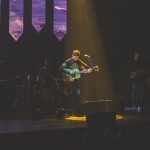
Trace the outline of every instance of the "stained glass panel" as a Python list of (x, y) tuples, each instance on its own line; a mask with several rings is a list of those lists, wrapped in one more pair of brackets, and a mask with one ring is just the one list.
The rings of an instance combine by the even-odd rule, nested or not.
[(37, 31), (40, 32), (43, 27), (45, 24), (45, 0), (32, 0), (32, 24)]
[(24, 0), (10, 0), (9, 7), (9, 32), (15, 40), (18, 40), (19, 38), (23, 33), (23, 6)]
[(67, 0), (54, 0), (54, 18), (53, 27), (53, 31), (54, 35), (58, 38), (59, 41), (61, 41), (67, 32)]

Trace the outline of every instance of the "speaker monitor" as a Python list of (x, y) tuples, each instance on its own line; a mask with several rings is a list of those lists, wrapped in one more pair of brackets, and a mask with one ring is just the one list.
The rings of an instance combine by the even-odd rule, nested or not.
[(101, 113), (96, 113), (91, 115), (87, 115), (86, 118), (86, 123), (87, 127), (95, 129), (103, 130), (109, 128), (115, 128), (116, 122), (116, 116), (114, 112), (99, 112)]

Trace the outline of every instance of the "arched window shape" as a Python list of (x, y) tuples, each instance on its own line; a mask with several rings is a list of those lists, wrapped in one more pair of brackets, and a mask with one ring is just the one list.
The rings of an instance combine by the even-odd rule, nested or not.
[(23, 10), (24, 0), (10, 0), (9, 5), (9, 32), (16, 41), (20, 38), (19, 37), (23, 34)]
[(45, 0), (32, 0), (32, 24), (37, 31), (40, 32), (43, 27), (45, 24)]
[(67, 32), (67, 0), (54, 0), (54, 18), (53, 27), (53, 31), (54, 35), (58, 38), (59, 41), (61, 41)]

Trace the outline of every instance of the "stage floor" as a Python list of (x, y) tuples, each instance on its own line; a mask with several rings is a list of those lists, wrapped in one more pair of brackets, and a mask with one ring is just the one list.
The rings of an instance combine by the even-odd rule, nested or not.
[[(0, 147), (4, 150), (9, 150), (13, 149), (18, 150), (47, 150), (51, 149), (56, 150), (74, 149), (78, 149), (87, 150), (88, 146), (86, 143), (86, 135), (88, 134), (89, 128), (87, 127), (86, 118), (85, 116), (80, 117), (74, 116), (70, 116), (59, 118), (55, 115), (51, 115), (47, 114), (40, 116), (18, 115), (10, 114), (8, 115), (2, 115), (0, 118)], [(117, 134), (115, 134), (115, 140), (118, 133), (124, 133), (130, 129), (136, 133), (135, 136), (139, 138), (144, 132), (147, 126), (150, 125), (150, 111), (125, 111), (119, 114), (116, 114), (116, 122), (115, 126), (117, 130), (111, 130), (113, 131), (117, 131)], [(103, 133), (107, 130), (107, 126), (112, 126), (108, 122), (104, 130), (103, 127), (105, 126), (101, 126), (101, 121), (105, 122), (105, 117), (101, 117), (104, 118), (99, 121), (94, 122), (99, 124), (98, 129), (94, 131), (99, 134), (99, 129)], [(102, 136), (99, 141), (104, 141)]]
[[(58, 118), (55, 114), (51, 115), (52, 114), (46, 114), (42, 116), (38, 117), (33, 116), (29, 115), (18, 115), (10, 114), (8, 115), (4, 115), (0, 117), (0, 134), (11, 133), (26, 132), (37, 131), (56, 130), (60, 129), (79, 128), (86, 128), (86, 116), (84, 116), (78, 117), (73, 115), (71, 116), (65, 116)], [(138, 112), (138, 111), (131, 109), (128, 110), (130, 111), (124, 111), (119, 114), (116, 114), (116, 126), (124, 125), (148, 123), (150, 123), (150, 112), (149, 110), (143, 111)]]

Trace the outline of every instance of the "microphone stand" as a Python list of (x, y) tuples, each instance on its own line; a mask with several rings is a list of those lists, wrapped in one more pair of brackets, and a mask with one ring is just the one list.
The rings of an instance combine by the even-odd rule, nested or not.
[[(87, 58), (91, 68), (95, 67), (94, 66), (92, 60), (90, 56), (87, 57)], [(94, 80), (94, 75), (92, 75), (92, 79), (93, 87), (96, 85), (93, 83), (95, 83)], [(99, 109), (99, 105), (97, 104), (96, 107), (97, 113)], [(96, 99), (94, 100), (96, 103), (98, 103), (97, 96), (96, 97)], [(95, 93), (96, 96), (97, 94)]]

